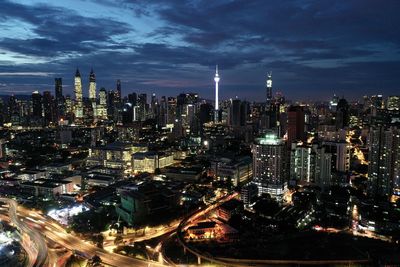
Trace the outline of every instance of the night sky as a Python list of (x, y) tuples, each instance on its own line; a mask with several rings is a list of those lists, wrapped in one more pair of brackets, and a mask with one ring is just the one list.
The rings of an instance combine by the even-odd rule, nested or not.
[(94, 69), (97, 79), (97, 88), (115, 89), (115, 79), (121, 79), (124, 96), (132, 91), (149, 93), (154, 92), (158, 95), (175, 95), (181, 92), (197, 92), (203, 97), (212, 99), (214, 67), (218, 63), (221, 77), (220, 91), (223, 98), (239, 97), (250, 100), (263, 99), (266, 73), (272, 71), (274, 92), (280, 91), (289, 99), (306, 99), (327, 100), (335, 93), (350, 99), (359, 98), (363, 95), (381, 93), (385, 95), (400, 94), (400, 1), (381, 0), (301, 1), (266, 0), (214, 1), (152, 0), (125, 1), (121, 0), (15, 1), (0, 0), (0, 94), (22, 93), (29, 94), (34, 90), (51, 90), (54, 95), (54, 77), (63, 77), (64, 92), (71, 94), (75, 70), (78, 66), (83, 77), (84, 95), (88, 94), (88, 79), (90, 68)]

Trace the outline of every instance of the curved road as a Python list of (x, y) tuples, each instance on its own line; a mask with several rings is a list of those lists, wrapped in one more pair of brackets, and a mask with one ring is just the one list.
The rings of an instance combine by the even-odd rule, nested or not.
[[(23, 220), (18, 218), (17, 211), (18, 204), (15, 200), (6, 198), (0, 198), (0, 201), (8, 203), (9, 207), (9, 215), (10, 221), (20, 230), (23, 241), (22, 244), (28, 255), (29, 261), (28, 266), (44, 266), (47, 264), (48, 258), (47, 260), (48, 250), (47, 245), (42, 235), (38, 231), (34, 229), (29, 227)], [(27, 236), (29, 238), (27, 241)]]
[(156, 262), (147, 260), (141, 260), (119, 254), (115, 253), (112, 253), (93, 245), (72, 234), (67, 233), (66, 230), (59, 225), (48, 218), (35, 211), (25, 209), (21, 207), (20, 211), (23, 216), (32, 216), (37, 218), (37, 226), (42, 229), (41, 232), (46, 238), (51, 240), (67, 249), (74, 251), (75, 250), (79, 251), (88, 256), (88, 258), (97, 255), (101, 258), (102, 262), (108, 265), (119, 267), (125, 266), (150, 267), (160, 267), (167, 266)]

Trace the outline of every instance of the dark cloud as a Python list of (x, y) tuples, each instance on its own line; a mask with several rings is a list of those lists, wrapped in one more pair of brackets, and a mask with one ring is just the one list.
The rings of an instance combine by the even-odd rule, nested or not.
[(79, 53), (86, 53), (100, 49), (117, 49), (126, 48), (126, 46), (113, 41), (112, 36), (129, 33), (132, 29), (125, 23), (120, 22), (105, 18), (92, 18), (84, 17), (71, 10), (59, 8), (47, 5), (28, 6), (7, 1), (5, 1), (1, 4), (0, 15), (1, 20), (14, 19), (33, 25), (33, 33), (40, 37), (23, 39), (19, 38), (10, 38), (4, 37), (0, 39), (0, 48), (10, 51), (28, 55), (45, 56), (65, 55), (72, 52)]
[[(400, 59), (399, 51), (400, 37), (400, 1), (394, 0), (379, 1), (367, 0), (332, 1), (308, 0), (285, 1), (275, 0), (268, 1), (262, 0), (221, 0), (217, 1), (195, 0), (190, 1), (168, 0), (116, 1), (110, 0), (92, 1), (108, 7), (120, 8), (121, 15), (154, 21), (157, 26), (151, 32), (131, 38), (118, 38), (134, 31), (132, 25), (122, 20), (108, 18), (99, 13), (97, 17), (86, 17), (71, 8), (63, 8), (50, 5), (26, 5), (3, 1), (0, 11), (0, 22), (15, 20), (30, 24), (35, 35), (24, 38), (14, 38), (0, 35), (0, 49), (25, 55), (45, 58), (46, 63), (12, 64), (6, 60), (0, 62), (0, 72), (51, 72), (68, 80), (72, 78), (75, 66), (80, 66), (83, 73), (94, 66), (99, 86), (114, 88), (115, 79), (122, 79), (128, 90), (155, 90), (162, 94), (178, 92), (182, 90), (197, 90), (207, 97), (212, 95), (212, 73), (215, 63), (221, 66), (221, 93), (229, 98), (235, 95), (258, 99), (264, 95), (263, 85), (266, 71), (273, 70), (274, 86), (292, 98), (308, 98), (305, 96), (326, 97), (337, 91), (342, 91), (352, 97), (376, 92), (391, 94), (398, 90)], [(43, 84), (51, 83), (47, 77), (20, 77), (16, 78), (0, 76), (0, 83), (18, 87), (18, 82), (25, 91), (27, 84)]]

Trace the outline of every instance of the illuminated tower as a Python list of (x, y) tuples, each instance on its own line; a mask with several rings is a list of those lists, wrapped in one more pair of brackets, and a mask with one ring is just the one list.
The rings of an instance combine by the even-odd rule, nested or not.
[(271, 105), (272, 99), (272, 72), (268, 72), (270, 73), (267, 73), (266, 88), (266, 103), (267, 109), (269, 109)]
[(218, 86), (220, 79), (218, 72), (218, 65), (216, 65), (216, 71), (214, 79), (215, 83), (215, 117), (214, 121), (217, 122), (219, 121), (219, 90)]
[(76, 71), (75, 78), (75, 87), (74, 91), (75, 95), (75, 117), (78, 119), (82, 119), (83, 117), (83, 104), (82, 99), (83, 101), (82, 90), (82, 86), (80, 73), (78, 68)]
[(89, 84), (89, 98), (92, 102), (93, 101), (96, 99), (96, 87), (95, 74), (92, 68), (90, 74), (89, 79), (90, 83)]

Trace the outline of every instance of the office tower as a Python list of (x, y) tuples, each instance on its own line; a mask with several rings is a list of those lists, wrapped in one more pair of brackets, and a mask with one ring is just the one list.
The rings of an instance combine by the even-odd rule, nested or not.
[(270, 73), (267, 73), (266, 86), (266, 108), (268, 111), (270, 107), (272, 102), (272, 72), (268, 72)]
[(284, 140), (279, 138), (273, 133), (267, 133), (264, 138), (256, 139), (256, 143), (252, 146), (253, 162), (253, 181), (258, 187), (258, 194), (267, 193), (279, 200), (281, 199), (287, 188), (287, 174), (286, 167), (287, 159), (286, 148)]
[(349, 114), (349, 106), (347, 101), (343, 98), (341, 99), (340, 99), (337, 105), (336, 116), (336, 128), (338, 129), (342, 129), (348, 126), (349, 124), (350, 115)]
[(139, 94), (137, 102), (139, 114), (138, 115), (138, 120), (143, 121), (145, 121), (147, 117), (148, 109), (147, 98), (147, 94), (143, 93), (141, 94)]
[(174, 97), (168, 97), (167, 117), (167, 124), (174, 124), (177, 116), (177, 99)]
[(207, 123), (212, 121), (213, 119), (213, 108), (211, 104), (207, 103), (204, 103), (200, 105), (199, 114), (199, 118), (200, 124), (202, 127), (204, 123)]
[(7, 106), (8, 108), (7, 113), (8, 119), (7, 117), (6, 122), (13, 122), (18, 116), (18, 122), (19, 120), (18, 107), (18, 103), (16, 97), (13, 95), (11, 95), (8, 100)]
[(246, 101), (242, 101), (240, 107), (240, 125), (242, 126), (246, 126), (248, 118), (249, 118), (250, 110), (250, 103)]
[(329, 107), (332, 112), (336, 112), (338, 103), (339, 101), (339, 97), (334, 94), (334, 95), (330, 102), (329, 103)]
[(291, 149), (290, 166), (290, 179), (299, 182), (315, 183), (321, 187), (326, 187), (330, 185), (331, 177), (331, 163), (332, 154), (326, 152), (324, 147), (322, 147), (317, 144), (308, 145), (301, 143), (292, 143)]
[(89, 100), (92, 102), (96, 100), (96, 81), (95, 74), (92, 68), (90, 73), (89, 80)]
[(117, 103), (121, 103), (122, 97), (122, 93), (121, 82), (118, 78), (116, 85), (115, 100)]
[(55, 78), (55, 109), (56, 119), (58, 119), (65, 114), (65, 107), (64, 102), (65, 102), (63, 94), (62, 82), (62, 78)]
[(214, 120), (215, 122), (219, 122), (220, 121), (219, 110), (219, 84), (220, 78), (218, 72), (218, 65), (217, 65), (214, 79), (215, 83), (215, 107), (214, 105), (215, 111)]
[(123, 105), (122, 114), (122, 123), (125, 124), (129, 124), (133, 122), (134, 116), (134, 108), (132, 104), (128, 102)]
[(232, 126), (233, 127), (239, 127), (241, 124), (241, 101), (238, 99), (231, 100), (233, 99), (230, 100), (230, 105), (228, 115), (228, 125)]
[(79, 70), (77, 68), (74, 80), (75, 82), (74, 81), (75, 88), (74, 86), (75, 100), (75, 107), (74, 105), (75, 113), (75, 117), (78, 121), (82, 119), (83, 117), (83, 102), (82, 87), (81, 76)]
[(134, 106), (138, 105), (137, 104), (137, 94), (134, 92), (130, 94), (128, 94), (128, 102), (132, 104)]
[(377, 109), (381, 109), (384, 108), (384, 103), (383, 96), (381, 95), (373, 95), (372, 97), (371, 95), (370, 102), (372, 107)]
[(398, 110), (396, 111), (400, 110), (400, 96), (389, 96), (387, 100), (387, 109), (390, 110)]
[(62, 84), (62, 78), (55, 78), (55, 98), (58, 103), (63, 97)]
[(54, 121), (53, 104), (53, 99), (51, 94), (50, 91), (45, 91), (43, 94), (43, 109), (44, 119), (45, 125), (48, 125)]
[(113, 90), (109, 90), (107, 96), (107, 109), (108, 119), (110, 120), (114, 120), (118, 118), (114, 115), (118, 112), (116, 106), (116, 94)]
[(400, 131), (396, 128), (385, 128), (383, 125), (370, 129), (368, 140), (369, 148), (369, 157), (368, 174), (369, 184), (368, 188), (371, 195), (376, 196), (383, 196), (387, 197), (391, 195), (395, 189), (400, 189), (399, 184), (400, 154)]
[(42, 118), (42, 98), (41, 94), (37, 91), (34, 91), (32, 94), (31, 98), (32, 104), (32, 115), (34, 119), (37, 119)]
[(291, 106), (288, 108), (287, 117), (288, 117), (287, 124), (287, 140), (289, 147), (293, 142), (300, 141), (305, 141), (305, 118), (304, 111), (303, 107), (299, 106)]
[(98, 119), (105, 120), (107, 119), (107, 92), (105, 88), (101, 88), (99, 91), (99, 103), (97, 106), (97, 110), (96, 114)]
[(70, 95), (68, 95), (70, 94), (66, 95), (65, 100), (65, 109), (66, 113), (72, 113), (74, 112), (72, 100)]

